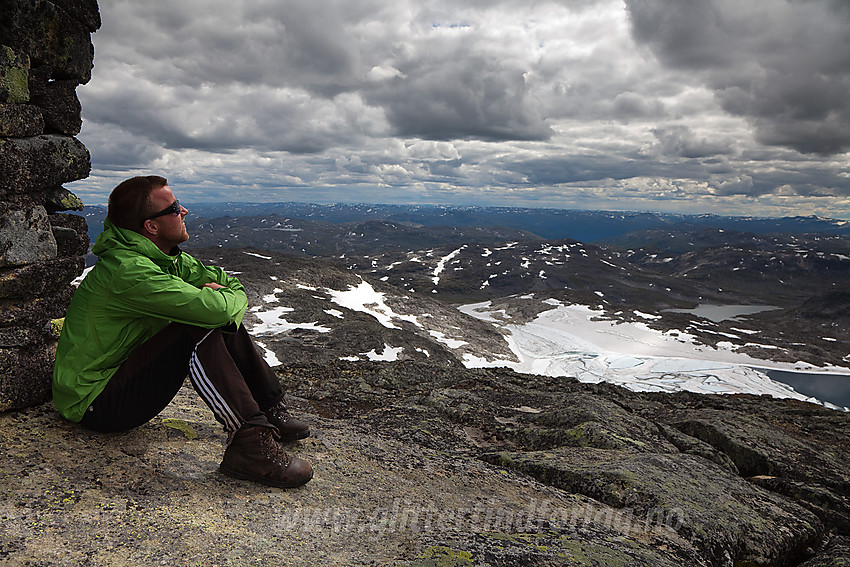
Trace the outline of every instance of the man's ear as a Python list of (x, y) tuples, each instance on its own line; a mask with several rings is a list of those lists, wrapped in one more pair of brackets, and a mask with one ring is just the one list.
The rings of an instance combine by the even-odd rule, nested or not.
[(156, 235), (158, 228), (157, 224), (152, 219), (148, 219), (143, 222), (142, 230), (150, 235)]

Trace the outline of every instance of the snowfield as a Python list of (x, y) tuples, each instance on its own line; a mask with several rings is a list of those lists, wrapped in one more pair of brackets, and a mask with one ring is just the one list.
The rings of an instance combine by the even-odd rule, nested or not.
[[(493, 308), (489, 301), (459, 307), (462, 313), (490, 323), (501, 330), (517, 360), (510, 360), (484, 352), (469, 352), (471, 342), (460, 336), (449, 337), (439, 330), (427, 328), (431, 318), (395, 312), (386, 302), (384, 294), (363, 279), (359, 284), (346, 290), (320, 289), (336, 306), (371, 315), (387, 328), (397, 328), (397, 322), (406, 321), (420, 328), (422, 333), (452, 349), (464, 349), (459, 354), (466, 367), (508, 367), (518, 372), (555, 376), (569, 376), (588, 383), (609, 382), (636, 391), (666, 392), (685, 391), (709, 394), (745, 393), (803, 400), (843, 409), (797, 392), (792, 387), (770, 379), (763, 371), (772, 369), (802, 372), (850, 374), (847, 368), (819, 368), (807, 363), (776, 363), (754, 358), (737, 351), (732, 342), (720, 342), (717, 348), (699, 344), (694, 336), (681, 331), (657, 331), (640, 322), (621, 322), (602, 318), (603, 313), (584, 305), (566, 304), (554, 299), (543, 299), (543, 303), (552, 307), (526, 323), (516, 323), (502, 310)], [(260, 320), (253, 325), (252, 333), (260, 338), (297, 328), (323, 333), (332, 329), (311, 323), (289, 323), (283, 316), (291, 309), (279, 305), (274, 293), (264, 296), (264, 305), (252, 308), (251, 312)], [(382, 352), (351, 353), (341, 358), (345, 360), (397, 360), (405, 349), (400, 346), (386, 344)], [(341, 319), (345, 317), (343, 311), (330, 307), (326, 311)], [(273, 353), (265, 348), (269, 363), (279, 364)], [(519, 298), (530, 301), (537, 300), (532, 293)], [(637, 313), (648, 320), (656, 315)]]
[(523, 324), (508, 323), (498, 315), (502, 312), (490, 310), (490, 301), (460, 307), (462, 312), (501, 327), (507, 334), (509, 343), (519, 362), (490, 360), (485, 357), (465, 356), (464, 361), (467, 367), (508, 366), (516, 371), (555, 376), (573, 376), (583, 382), (611, 382), (635, 391), (673, 392), (681, 390), (713, 394), (746, 393), (798, 399), (818, 403), (823, 402), (799, 393), (789, 386), (770, 379), (762, 370), (775, 369), (781, 370), (848, 374), (849, 368), (818, 368), (802, 361), (794, 364), (767, 362), (736, 351), (733, 343), (722, 343), (726, 348), (717, 349), (696, 343), (693, 336), (680, 331), (660, 332), (640, 323), (626, 323), (600, 319), (602, 313), (586, 306), (560, 304), (538, 315), (533, 321)]

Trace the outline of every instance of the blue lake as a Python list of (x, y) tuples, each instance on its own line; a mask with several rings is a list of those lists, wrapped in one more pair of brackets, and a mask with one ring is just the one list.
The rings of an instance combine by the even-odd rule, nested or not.
[(850, 375), (835, 375), (815, 374), (800, 372), (793, 372), (777, 370), (762, 370), (773, 380), (789, 385), (802, 394), (843, 407), (850, 407)]
[(663, 312), (687, 313), (716, 322), (727, 320), (734, 320), (743, 315), (748, 315), (770, 310), (774, 310), (779, 308), (773, 306), (755, 305), (727, 305), (705, 304), (699, 304), (696, 308), (688, 309), (664, 309)]
[[(850, 375), (815, 374), (811, 373), (759, 369), (768, 375), (771, 379), (791, 386), (798, 392), (841, 407), (850, 408)], [(699, 304), (695, 309), (667, 309), (663, 311), (683, 313), (688, 313), (717, 322), (728, 320), (734, 320), (738, 317), (779, 308), (771, 306)]]

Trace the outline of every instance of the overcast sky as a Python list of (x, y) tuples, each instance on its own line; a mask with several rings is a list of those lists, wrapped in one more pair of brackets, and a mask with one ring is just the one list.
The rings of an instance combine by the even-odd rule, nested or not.
[(201, 0), (159, 1), (101, 0), (102, 28), (94, 35), (95, 67), (91, 83), (78, 88), (85, 120), (80, 138), (92, 152), (92, 177), (68, 186), (90, 204), (103, 203), (114, 184), (134, 174), (161, 173), (184, 202), (203, 200), (466, 204), (780, 216), (803, 214), (850, 218), (850, 2), (839, 0), (577, 0), (562, 1), (422, 0)]

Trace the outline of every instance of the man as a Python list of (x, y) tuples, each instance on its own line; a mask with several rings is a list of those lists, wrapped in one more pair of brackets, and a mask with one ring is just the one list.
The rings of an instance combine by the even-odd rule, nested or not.
[(312, 466), (308, 461), (287, 455), (280, 443), (308, 437), (310, 427), (287, 413), (279, 380), (257, 351), (241, 323), (248, 301), (241, 283), (219, 268), (206, 266), (177, 247), (189, 238), (184, 221), (188, 211), (180, 205), (163, 177), (147, 176), (125, 180), (111, 192), (103, 231), (97, 239), (92, 251), (100, 258), (78, 288), (68, 308), (57, 350), (53, 379), (54, 404), (63, 416), (96, 431), (121, 431), (141, 425), (155, 416), (174, 398), (188, 373), (195, 389), (230, 436), (220, 469), (226, 475), (281, 487), (301, 486), (312, 478)]

